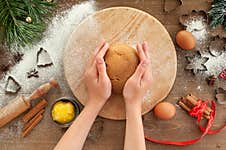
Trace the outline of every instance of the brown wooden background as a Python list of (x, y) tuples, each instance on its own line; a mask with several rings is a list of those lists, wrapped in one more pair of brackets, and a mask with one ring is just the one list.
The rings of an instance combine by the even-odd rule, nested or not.
[[(56, 126), (50, 119), (49, 110), (48, 106), (44, 119), (32, 132), (28, 137), (24, 139), (17, 135), (20, 131), (18, 123), (20, 117), (0, 130), (0, 150), (23, 150), (40, 149), (45, 150), (53, 148), (64, 132), (64, 130)], [(96, 1), (98, 9), (100, 9), (115, 6), (131, 6), (146, 11), (161, 21), (169, 32), (174, 42), (175, 40), (175, 35), (177, 31), (183, 28), (179, 23), (178, 18), (180, 15), (188, 13), (193, 10), (208, 10), (210, 6), (209, 0), (183, 0), (184, 4), (176, 10), (169, 13), (163, 12), (164, 0), (98, 0)], [(177, 110), (176, 117), (169, 121), (163, 121), (154, 117), (153, 112), (146, 114), (143, 119), (145, 134), (157, 139), (174, 140), (185, 140), (192, 139), (201, 135), (201, 133), (197, 127), (195, 120), (188, 116), (185, 111), (176, 106)], [(124, 141), (125, 123), (124, 121), (114, 121), (101, 118), (98, 118), (94, 125), (86, 142), (84, 149), (87, 150), (122, 150)], [(186, 62), (185, 56), (188, 52), (177, 49), (178, 65), (177, 77), (173, 88), (166, 100), (174, 104), (175, 104), (180, 97), (191, 92), (202, 98), (213, 98), (214, 94), (214, 87), (209, 87), (202, 76), (195, 76), (189, 72), (185, 71), (184, 69)], [(147, 149), (157, 150), (161, 150), (165, 149), (170, 150), (180, 149), (187, 150), (203, 150), (226, 149), (226, 135), (225, 137), (226, 130), (216, 135), (209, 135), (207, 136), (199, 142), (193, 145), (182, 147), (156, 144), (146, 141)], [(61, 88), (63, 88), (65, 92), (59, 90), (50, 92), (46, 98), (50, 100), (53, 100), (62, 96), (72, 96), (70, 89), (67, 85), (63, 75), (59, 75), (58, 80), (62, 83)], [(226, 106), (220, 105), (217, 108), (217, 116), (214, 124), (214, 128), (218, 128), (225, 122), (226, 116), (225, 110)], [(73, 0), (59, 0), (58, 12), (70, 7), (79, 1)], [(6, 59), (1, 51), (0, 56), (0, 62), (4, 64), (9, 61), (8, 56)], [(174, 6), (177, 0), (167, 0), (167, 7)], [(4, 100), (4, 94), (0, 94), (0, 98)], [(202, 87), (199, 90), (198, 86)]]

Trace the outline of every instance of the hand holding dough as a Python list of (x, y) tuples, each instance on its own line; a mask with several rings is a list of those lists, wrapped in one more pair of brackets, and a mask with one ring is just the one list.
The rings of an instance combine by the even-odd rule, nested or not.
[(143, 42), (141, 46), (141, 44), (137, 44), (137, 52), (139, 56), (140, 62), (134, 73), (127, 81), (124, 87), (123, 92), (123, 96), (125, 101), (126, 107), (126, 109), (131, 106), (132, 106), (132, 109), (138, 108), (141, 109), (142, 102), (145, 95), (152, 85), (152, 71), (150, 68), (150, 57), (148, 53), (149, 50), (147, 42)]
[(97, 105), (101, 106), (100, 108), (104, 105), (109, 98), (111, 94), (111, 83), (106, 71), (106, 66), (103, 58), (107, 51), (109, 47), (109, 44), (104, 41), (102, 41), (98, 47), (96, 49), (92, 55), (92, 56), (90, 59), (89, 63), (86, 68), (85, 75), (85, 81), (87, 89), (88, 96), (88, 100), (87, 104), (94, 104), (96, 107)]

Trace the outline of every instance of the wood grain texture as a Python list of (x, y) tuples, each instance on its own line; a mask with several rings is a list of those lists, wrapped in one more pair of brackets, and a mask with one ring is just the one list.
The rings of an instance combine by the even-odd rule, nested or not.
[[(129, 7), (114, 7), (102, 10), (90, 16), (81, 23), (74, 31), (71, 36), (64, 52), (64, 66), (65, 76), (72, 91), (82, 104), (86, 105), (87, 97), (87, 93), (83, 77), (87, 61), (99, 42), (104, 38), (109, 44), (124, 43), (135, 47), (137, 42), (147, 41), (150, 47), (149, 51), (151, 64), (151, 68), (153, 76), (153, 82), (143, 100), (142, 109), (142, 114), (144, 114), (151, 110), (155, 105), (166, 97), (172, 88), (176, 76), (177, 64), (177, 60), (174, 45), (168, 33), (162, 24), (155, 18), (149, 14), (143, 11)], [(110, 119), (119, 120), (125, 119), (125, 107), (123, 97), (121, 94), (112, 94), (100, 113), (99, 116)]]
[[(49, 113), (51, 104), (56, 99), (63, 96), (72, 96), (71, 91), (66, 82), (63, 74), (59, 74), (58, 77), (60, 85), (62, 90), (54, 91), (48, 94), (45, 98), (49, 100), (50, 104), (45, 111), (43, 121), (36, 127), (28, 137), (24, 139), (20, 137), (20, 123), (21, 117), (15, 120), (3, 128), (0, 129), (0, 150), (31, 150), (35, 149), (49, 150), (54, 148), (54, 147), (65, 131), (58, 127), (51, 121), (51, 117)], [(188, 13), (194, 9), (201, 10), (207, 10), (210, 6), (209, 0), (183, 0), (185, 5), (170, 13), (163, 13), (163, 0), (97, 0), (96, 5), (98, 10), (105, 8), (116, 6), (128, 6), (140, 9), (146, 11), (158, 19), (165, 26), (174, 41), (176, 32), (183, 27), (179, 24), (178, 17), (183, 14)], [(166, 121), (159, 120), (154, 116), (152, 111), (143, 116), (143, 121), (145, 133), (147, 135), (157, 139), (174, 140), (180, 141), (194, 138), (200, 136), (200, 131), (197, 126), (194, 119), (188, 116), (186, 112), (180, 108), (176, 106), (176, 115), (172, 120)], [(214, 94), (214, 87), (208, 86), (202, 76), (194, 76), (190, 73), (184, 70), (187, 63), (185, 57), (188, 53), (187, 51), (181, 51), (175, 43), (177, 50), (177, 60), (178, 58), (177, 74), (174, 86), (170, 93), (164, 101), (167, 101), (175, 104), (180, 97), (192, 92), (199, 97), (205, 99), (212, 99)], [(100, 118), (97, 118), (103, 121), (103, 129), (101, 133), (97, 132), (101, 135), (99, 138), (94, 138), (88, 137), (84, 146), (83, 150), (123, 150), (125, 129), (125, 121), (117, 121)], [(202, 140), (195, 144), (181, 147), (157, 144), (146, 141), (147, 150), (226, 150), (226, 132), (225, 130), (216, 135), (208, 135)], [(213, 128), (219, 128), (225, 123), (226, 115), (225, 111), (226, 107), (225, 105), (217, 105), (217, 113)], [(78, 0), (60, 0), (60, 7), (70, 8), (73, 4), (78, 3)], [(13, 96), (6, 98), (5, 95), (0, 93), (0, 99), (4, 100), (5, 104), (15, 97)], [(7, 62), (0, 58), (0, 62), (7, 63)], [(173, 3), (176, 0), (167, 0)], [(201, 85), (201, 90), (196, 88)], [(11, 130), (15, 134), (9, 134)], [(93, 130), (96, 125), (94, 124), (92, 128)], [(221, 83), (225, 85), (225, 81)], [(25, 95), (27, 96), (31, 93)]]

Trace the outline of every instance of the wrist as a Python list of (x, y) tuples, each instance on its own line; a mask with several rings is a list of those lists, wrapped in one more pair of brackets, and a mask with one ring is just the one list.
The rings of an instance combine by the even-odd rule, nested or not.
[(142, 116), (141, 109), (140, 107), (127, 107), (126, 112), (126, 119), (130, 119), (139, 118)]
[(104, 103), (105, 105), (104, 100), (98, 99), (93, 99), (89, 98), (87, 104), (86, 105), (87, 107), (91, 107), (92, 109), (99, 110), (100, 111), (104, 105)]
[(131, 113), (129, 112), (135, 113), (133, 112), (141, 113), (141, 108), (142, 104), (141, 104), (140, 100), (132, 99), (134, 100), (128, 100), (128, 98), (125, 102), (126, 113)]
[(126, 107), (137, 107), (141, 106), (141, 102), (142, 103), (140, 98), (125, 98), (125, 103)]

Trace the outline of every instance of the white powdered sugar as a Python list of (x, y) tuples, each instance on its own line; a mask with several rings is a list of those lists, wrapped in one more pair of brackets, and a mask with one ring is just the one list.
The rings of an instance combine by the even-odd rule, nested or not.
[[(207, 71), (203, 72), (207, 75), (213, 75), (218, 76), (221, 71), (226, 68), (226, 52), (222, 50), (222, 53), (222, 54), (218, 56), (214, 56), (209, 53), (209, 48), (208, 46), (210, 42), (211, 36), (209, 33), (208, 25), (206, 21), (203, 17), (196, 17), (189, 19), (186, 23), (186, 30), (192, 33), (194, 37), (196, 40), (196, 45), (195, 49), (200, 51), (202, 53), (202, 57), (207, 57), (209, 58), (207, 62), (204, 64), (207, 68)], [(218, 52), (221, 51), (216, 49), (216, 53), (220, 53)]]
[(221, 55), (216, 57), (209, 54), (203, 55), (204, 56), (209, 58), (209, 59), (205, 64), (206, 68), (207, 66), (207, 71), (205, 73), (208, 75), (213, 75), (218, 76), (221, 71), (226, 68), (226, 52), (223, 52)]
[(6, 140), (6, 141), (13, 138), (20, 138), (21, 136), (22, 129), (23, 123), (23, 122), (18, 120), (18, 121), (14, 123), (10, 126), (7, 128), (1, 128), (0, 133), (1, 133), (0, 136), (0, 140), (2, 141)]
[(192, 19), (188, 22), (187, 21), (187, 26), (186, 30), (191, 31), (189, 32), (196, 30), (201, 30), (205, 28), (206, 26), (205, 20), (203, 19), (197, 18), (195, 19), (196, 18)]
[(198, 17), (199, 18), (194, 18), (189, 20), (187, 23), (187, 25), (186, 30), (192, 33), (194, 37), (196, 40), (196, 48), (197, 48), (201, 47), (202, 43), (203, 45), (205, 41), (208, 40), (207, 35), (208, 37), (208, 32), (207, 25), (206, 21), (202, 18)]

